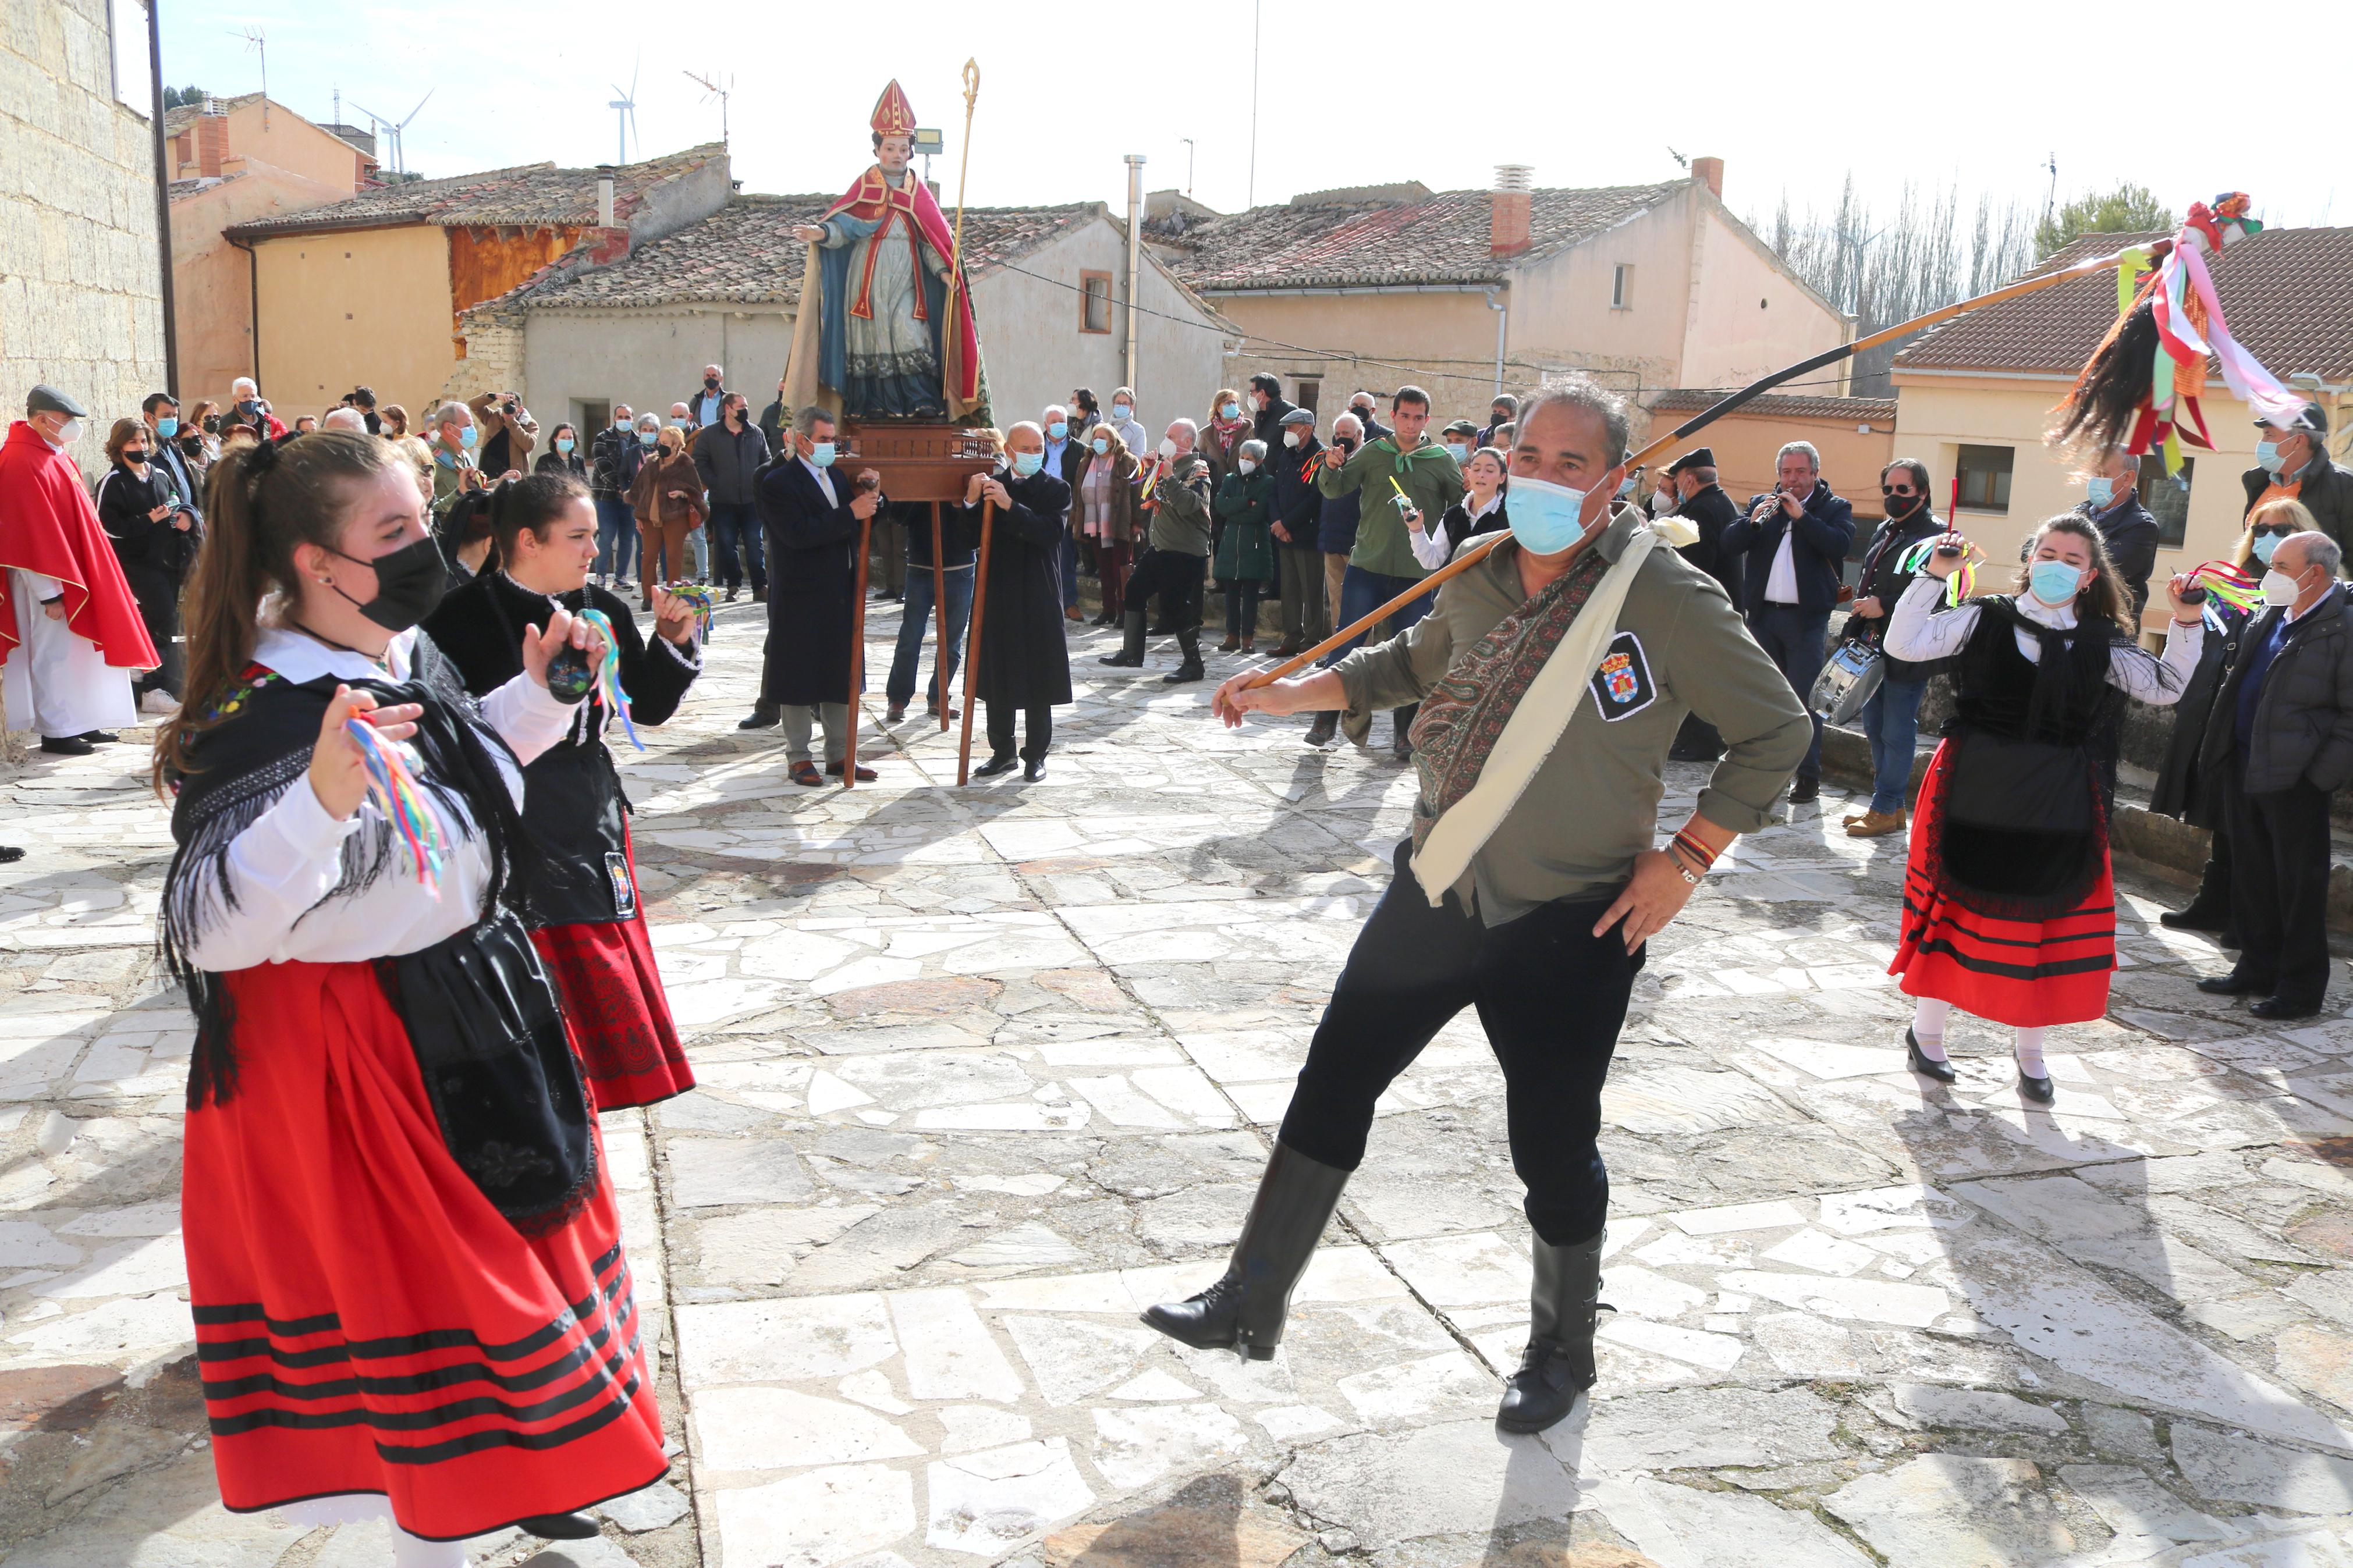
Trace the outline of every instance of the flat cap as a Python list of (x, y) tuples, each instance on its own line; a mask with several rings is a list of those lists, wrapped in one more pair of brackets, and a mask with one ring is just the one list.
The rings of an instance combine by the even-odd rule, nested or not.
[(1314, 411), (1303, 407), (1293, 407), (1281, 417), (1279, 423), (1284, 425), (1302, 424), (1313, 426), (1316, 422), (1316, 416)]
[(1716, 466), (1711, 447), (1702, 447), (1692, 450), (1676, 458), (1665, 470), (1671, 476), (1679, 475), (1686, 470), (1696, 468), (1713, 468)]
[(1459, 419), (1444, 426), (1442, 434), (1451, 435), (1476, 435), (1483, 428), (1469, 419)]
[(87, 410), (66, 393), (46, 384), (39, 384), (32, 387), (27, 396), (26, 412), (28, 416), (42, 413), (60, 413), (72, 417), (87, 417)]

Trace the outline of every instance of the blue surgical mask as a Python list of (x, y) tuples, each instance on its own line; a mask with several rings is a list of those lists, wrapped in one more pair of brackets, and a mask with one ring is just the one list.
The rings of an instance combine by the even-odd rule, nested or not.
[(559, 453), (568, 455), (574, 451), (576, 442), (571, 437), (558, 437), (554, 444)]
[(1068, 422), (1057, 420), (1050, 424), (1047, 432), (1050, 438), (1058, 442), (1066, 439), (1069, 432)]
[(641, 430), (638, 434), (638, 439), (643, 447), (651, 447), (658, 444), (658, 432), (651, 430)]
[(1220, 405), (1219, 416), (1229, 421), (1240, 416), (1240, 405), (1230, 401)]
[(1444, 443), (1444, 448), (1455, 460), (1458, 464), (1467, 461), (1471, 449), (1467, 443), (1451, 441)]
[(809, 462), (819, 468), (826, 468), (834, 464), (837, 455), (837, 444), (832, 441), (815, 442), (809, 457)]
[(1587, 529), (1582, 516), (1588, 492), (1528, 477), (1518, 477), (1513, 481), (1509, 530), (1523, 547), (1535, 555), (1553, 555), (1570, 548), (1583, 538)]
[(695, 427), (690, 418), (672, 417), (671, 426), (684, 431)]
[(2087, 494), (2092, 505), (2105, 511), (2114, 502), (2114, 482), (2106, 477), (2094, 477), (2087, 481)]
[(1096, 438), (1091, 444), (1092, 451), (1098, 456), (1107, 456), (1110, 449), (1110, 441), (1106, 438)]
[(2055, 608), (2072, 601), (2078, 593), (2082, 575), (2080, 570), (2062, 561), (2044, 560), (2033, 563), (2029, 574), (2030, 588), (2034, 597), (2045, 605)]
[(163, 416), (158, 419), (155, 426), (158, 437), (167, 440), (175, 437), (179, 429), (179, 420), (174, 416)]
[(630, 416), (625, 415), (615, 417), (614, 427), (617, 429), (627, 430), (630, 426), (632, 420)]
[(1026, 479), (1039, 473), (1043, 462), (1043, 454), (1035, 452), (1019, 452), (1012, 455), (1012, 470), (1018, 478)]
[(2268, 472), (2276, 475), (2285, 467), (2277, 443), (2266, 439), (2258, 442), (2254, 451), (2258, 464)]
[(1131, 405), (1124, 404), (1113, 404), (1112, 412), (1114, 418), (1124, 422), (1131, 419), (1133, 411)]
[(2268, 565), (2282, 536), (2267, 533), (2255, 536), (2252, 547), (2253, 555), (2258, 563)]
[(459, 443), (462, 449), (470, 450), (477, 446), (479, 435), (478, 427), (469, 425), (460, 431)]

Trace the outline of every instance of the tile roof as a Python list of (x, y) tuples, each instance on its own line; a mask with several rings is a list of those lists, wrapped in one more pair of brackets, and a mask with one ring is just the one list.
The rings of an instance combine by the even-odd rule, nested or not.
[[(596, 170), (559, 168), (550, 162), (463, 175), (393, 184), (369, 190), (343, 201), (237, 226), (227, 233), (240, 239), (302, 232), (431, 223), (445, 226), (593, 226), (596, 219)], [(659, 183), (727, 155), (723, 144), (709, 143), (661, 157), (622, 166), (616, 173), (616, 201), (624, 206)]]
[[(1898, 406), (1894, 398), (1822, 396), (1767, 393), (1750, 400), (1732, 416), (1746, 415), (1783, 418), (1825, 418), (1857, 424), (1893, 422)], [(1707, 408), (1736, 389), (1672, 389), (1660, 393), (1650, 405), (1654, 411), (1692, 412)]]
[[(189, 129), (201, 115), (203, 106), (197, 104), (176, 106), (166, 110), (164, 120), (166, 136), (175, 136)], [(259, 101), (264, 95), (256, 91), (229, 98), (216, 100), (220, 110), (225, 113)]]
[[(815, 222), (838, 198), (836, 195), (738, 195), (710, 216), (607, 267), (553, 274), (519, 301), (538, 308), (644, 307), (690, 302), (797, 302), (806, 257), (806, 245), (791, 236), (795, 225)], [(1105, 213), (1098, 202), (1056, 206), (966, 209), (964, 242), (968, 275), (976, 279), (1030, 253), (1056, 237)]]
[[(2233, 335), (2276, 375), (2310, 371), (2335, 382), (2353, 373), (2353, 227), (2268, 229), (2228, 247), (2209, 264)], [(1923, 335), (1895, 357), (1894, 368), (2037, 372), (2073, 375), (2079, 372), (2116, 318), (2113, 275), (2102, 273), (1975, 311)], [(2039, 273), (2161, 236), (2109, 234), (2083, 237), (2053, 256)]]
[(1544, 188), (1530, 192), (1532, 247), (1520, 256), (1498, 261), (1490, 251), (1490, 192), (1446, 191), (1418, 200), (1332, 201), (1320, 197), (1187, 224), (1180, 236), (1155, 236), (1154, 241), (1178, 277), (1200, 290), (1499, 281), (1509, 268), (1592, 237), (1683, 190), (1689, 180), (1652, 185), (1588, 189)]

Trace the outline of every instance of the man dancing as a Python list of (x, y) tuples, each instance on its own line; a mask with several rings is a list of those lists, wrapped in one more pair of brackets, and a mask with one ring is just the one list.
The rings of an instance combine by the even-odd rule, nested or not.
[[(1531, 1339), (1498, 1415), (1506, 1431), (1539, 1431), (1567, 1415), (1595, 1378), (1593, 1338), (1609, 1184), (1598, 1142), (1601, 1089), (1647, 940), (1677, 915), (1710, 864), (1738, 833), (1761, 828), (1811, 739), (1806, 714), (1716, 583), (1666, 546), (1632, 507), (1614, 503), (1627, 456), (1627, 417), (1620, 399), (1582, 376), (1545, 385), (1524, 403), (1511, 453), (1510, 539), (1441, 588), (1430, 613), (1386, 644), (1359, 649), (1329, 670), (1251, 689), (1239, 675), (1219, 690), (1213, 706), (1229, 726), (1247, 714), (1422, 705), (1411, 731), (1422, 791), (1389, 888), (1359, 935), (1316, 1033), (1252, 1208), (1223, 1278), (1198, 1297), (1148, 1310), (1145, 1321), (1182, 1342), (1270, 1359), (1282, 1336), (1290, 1295), (1365, 1148), (1378, 1098), (1451, 1017), (1475, 1005), (1506, 1078), (1509, 1140), (1535, 1235)], [(1687, 711), (1715, 724), (1728, 749), (1692, 816), (1665, 849), (1653, 848), (1665, 756)]]

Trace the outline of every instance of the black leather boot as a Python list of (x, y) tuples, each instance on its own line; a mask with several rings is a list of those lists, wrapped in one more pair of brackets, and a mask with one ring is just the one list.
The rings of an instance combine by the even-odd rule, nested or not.
[(1340, 710), (1324, 710), (1317, 712), (1304, 739), (1306, 744), (1320, 747), (1327, 745), (1335, 738), (1340, 717)]
[(1320, 1163), (1277, 1142), (1224, 1277), (1207, 1290), (1182, 1302), (1154, 1306), (1143, 1314), (1143, 1321), (1162, 1333), (1198, 1349), (1232, 1349), (1251, 1360), (1271, 1360), (1282, 1338), (1291, 1295), (1337, 1204), (1351, 1173)]
[(1504, 1431), (1524, 1434), (1543, 1431), (1570, 1414), (1579, 1394), (1597, 1382), (1594, 1344), (1604, 1233), (1572, 1247), (1555, 1247), (1535, 1237), (1531, 1335), (1519, 1370), (1508, 1381), (1496, 1422)]
[(585, 1540), (596, 1537), (602, 1532), (596, 1521), (586, 1514), (575, 1513), (528, 1517), (516, 1521), (516, 1527), (533, 1535), (548, 1540)]
[(1141, 668), (1145, 662), (1145, 613), (1139, 610), (1126, 611), (1124, 619), (1124, 640), (1122, 649), (1116, 653), (1101, 657), (1098, 662), (1103, 665), (1122, 668)]
[(1197, 682), (1205, 679), (1206, 672), (1200, 651), (1199, 628), (1184, 629), (1177, 634), (1183, 658), (1179, 668), (1163, 677), (1164, 683), (1172, 684)]
[(1412, 749), (1409, 738), (1409, 730), (1418, 713), (1419, 703), (1392, 710), (1393, 732), (1392, 753), (1394, 760), (1399, 763), (1409, 763), (1412, 759)]

